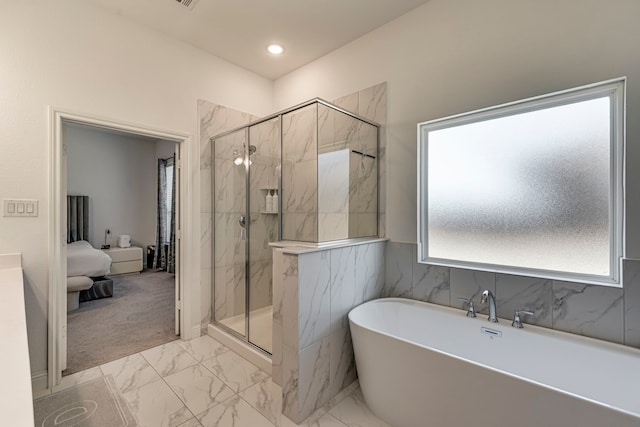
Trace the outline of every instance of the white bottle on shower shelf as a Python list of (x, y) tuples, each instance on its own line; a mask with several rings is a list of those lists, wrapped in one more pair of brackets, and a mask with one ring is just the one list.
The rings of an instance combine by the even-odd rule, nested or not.
[(273, 197), (271, 193), (273, 193), (273, 190), (267, 190), (266, 199), (266, 204), (265, 211), (268, 212), (272, 212), (273, 210)]
[(272, 212), (277, 213), (279, 209), (279, 200), (278, 191), (276, 188), (275, 193), (275, 195), (273, 195), (272, 200)]

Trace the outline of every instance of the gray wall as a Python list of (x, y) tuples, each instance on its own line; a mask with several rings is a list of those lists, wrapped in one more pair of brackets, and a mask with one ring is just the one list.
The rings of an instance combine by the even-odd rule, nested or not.
[(130, 234), (133, 245), (144, 247), (149, 244), (154, 244), (156, 239), (156, 228), (157, 158), (170, 156), (175, 148), (175, 143), (162, 142), (132, 135), (112, 133), (96, 128), (72, 124), (66, 124), (64, 130), (64, 141), (67, 147), (67, 192), (71, 195), (88, 195), (90, 202), (90, 243), (98, 249), (105, 241), (105, 229), (110, 229), (111, 237), (108, 244), (117, 245), (119, 235)]

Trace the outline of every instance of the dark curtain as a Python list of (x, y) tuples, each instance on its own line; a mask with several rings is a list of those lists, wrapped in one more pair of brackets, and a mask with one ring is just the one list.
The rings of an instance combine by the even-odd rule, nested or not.
[(67, 195), (67, 243), (83, 240), (89, 240), (89, 196), (71, 196)]
[[(170, 273), (175, 273), (175, 189), (177, 172), (175, 166), (173, 169), (173, 175), (170, 183), (167, 179), (167, 168), (175, 165), (175, 156), (167, 159), (158, 159), (158, 177), (157, 210), (157, 228), (156, 249), (153, 264), (153, 269), (164, 270)], [(168, 208), (167, 191), (170, 187), (171, 195), (171, 206)], [(170, 209), (169, 223), (167, 223), (168, 219), (168, 209)]]

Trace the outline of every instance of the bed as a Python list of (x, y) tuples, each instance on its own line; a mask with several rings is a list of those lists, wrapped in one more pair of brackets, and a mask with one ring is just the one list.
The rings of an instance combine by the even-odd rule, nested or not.
[(104, 251), (95, 249), (88, 241), (82, 240), (73, 242), (67, 244), (67, 276), (70, 277), (78, 276), (99, 277), (107, 275), (110, 271), (111, 263), (111, 258)]
[(104, 252), (95, 248), (88, 242), (89, 206), (88, 196), (67, 196), (67, 308), (68, 312), (79, 307), (79, 302), (113, 296), (113, 281), (106, 276), (110, 271), (112, 259)]

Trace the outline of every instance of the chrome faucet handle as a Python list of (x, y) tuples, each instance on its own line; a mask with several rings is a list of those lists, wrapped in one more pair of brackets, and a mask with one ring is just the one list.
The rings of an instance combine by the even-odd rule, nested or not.
[(520, 317), (520, 314), (534, 315), (534, 313), (530, 311), (520, 310), (516, 310), (515, 312), (513, 321), (511, 326), (514, 327), (519, 328), (523, 328), (523, 324)]
[(466, 316), (469, 317), (475, 318), (476, 314), (474, 304), (472, 299), (469, 299), (460, 297), (458, 300), (464, 302), (467, 306), (468, 304), (468, 310)]

